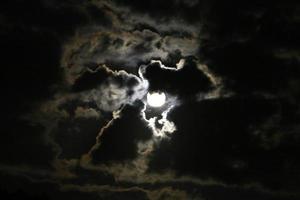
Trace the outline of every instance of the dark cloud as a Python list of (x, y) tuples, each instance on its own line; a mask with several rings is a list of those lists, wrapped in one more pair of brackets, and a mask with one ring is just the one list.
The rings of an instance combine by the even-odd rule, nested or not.
[(75, 91), (81, 91), (90, 89), (94, 88), (98, 85), (100, 85), (107, 79), (108, 73), (105, 68), (99, 68), (97, 67), (95, 72), (86, 71), (88, 72), (86, 72), (81, 76), (77, 79), (76, 79), (72, 89)]
[[(93, 161), (96, 163), (101, 163), (109, 161), (122, 161), (128, 159), (133, 159), (137, 157), (137, 145), (139, 141), (145, 141), (151, 138), (152, 133), (150, 129), (142, 118), (140, 113), (142, 108), (138, 107), (126, 106), (122, 112), (121, 117), (113, 121), (113, 124), (102, 132), (98, 142), (100, 146), (92, 152)], [(130, 129), (127, 128), (130, 127)]]
[[(127, 72), (136, 73), (137, 69), (141, 64), (145, 64), (156, 58), (170, 64), (174, 65), (175, 61), (181, 59), (178, 57), (189, 56), (195, 54), (198, 47), (196, 42), (195, 33), (191, 36), (187, 37), (179, 35), (176, 31), (172, 32), (168, 35), (161, 34), (148, 29), (137, 30), (133, 28), (135, 30), (127, 30), (127, 27), (135, 26), (130, 23), (118, 22), (124, 25), (117, 28), (120, 30), (113, 30), (109, 31), (98, 28), (87, 28), (71, 40), (67, 46), (63, 58), (63, 64), (70, 77), (70, 82), (72, 82), (85, 71), (86, 68), (97, 64), (106, 64), (109, 68), (121, 70), (125, 67)], [(169, 61), (175, 56), (176, 60)]]
[(48, 128), (44, 128), (42, 124), (38, 123), (36, 124), (29, 119), (23, 119), (22, 116), (29, 113), (34, 109), (38, 107), (40, 102), (50, 98), (61, 86), (57, 86), (63, 82), (63, 71), (60, 65), (61, 54), (62, 52), (63, 39), (73, 34), (74, 30), (79, 26), (87, 22), (87, 15), (80, 8), (75, 5), (64, 3), (60, 3), (56, 5), (49, 1), (33, 1), (29, 2), (18, 0), (3, 3), (1, 7), (1, 21), (0, 26), (2, 27), (0, 44), (4, 49), (1, 62), (3, 67), (2, 71), (1, 86), (2, 96), (6, 97), (1, 99), (1, 104), (3, 108), (1, 120), (3, 124), (3, 140), (1, 140), (1, 146), (3, 154), (3, 160), (9, 160), (16, 163), (29, 164), (35, 163), (40, 164), (50, 163), (57, 154), (55, 145), (47, 139), (48, 135), (45, 133)]
[(96, 137), (103, 124), (102, 120), (93, 119), (89, 118), (79, 118), (71, 120), (69, 119), (59, 122), (58, 127), (57, 125), (57, 130), (54, 130), (55, 134), (55, 140), (59, 145), (61, 149), (60, 157), (68, 159), (73, 158), (80, 158), (84, 154), (88, 152), (90, 148), (94, 145), (96, 141)]
[(178, 49), (174, 51), (169, 53), (167, 57), (163, 62), (166, 66), (176, 68), (176, 64), (180, 62), (180, 61), (183, 57), (180, 50)]
[(286, 64), (281, 60), (277, 59), (260, 49), (256, 46), (248, 45), (231, 44), (223, 48), (211, 50), (213, 51), (202, 54), (208, 59), (210, 59), (209, 63), (217, 74), (221, 74), (227, 81), (226, 86), (237, 92), (242, 93), (264, 92), (275, 93), (281, 88), (286, 87), (287, 79), (295, 73), (299, 74), (297, 67), (292, 64)]
[(184, 98), (194, 95), (200, 92), (206, 92), (211, 89), (213, 86), (208, 77), (198, 68), (197, 63), (193, 58), (187, 58), (182, 69), (176, 70), (176, 68), (170, 69), (164, 69), (159, 62), (155, 62), (147, 66), (144, 76), (149, 82), (150, 90), (155, 91), (161, 91), (175, 95), (181, 96), (179, 97)]
[[(147, 13), (152, 16), (155, 20), (159, 21), (170, 20), (177, 17), (182, 18), (189, 22), (196, 23), (200, 16), (201, 16), (201, 12), (203, 8), (208, 5), (205, 1), (189, 0), (185, 1), (177, 0), (168, 0), (164, 1), (154, 0), (150, 0), (143, 3), (137, 0), (132, 1), (124, 0), (126, 1), (115, 0), (116, 4), (122, 6), (129, 7), (138, 13), (143, 14)], [(202, 5), (203, 7), (199, 7)]]
[[(290, 144), (292, 137), (285, 134), (286, 139), (282, 139), (278, 144), (268, 148), (264, 148), (264, 142), (259, 139), (259, 134), (269, 134), (267, 133), (254, 133), (250, 128), (258, 126), (279, 110), (277, 101), (253, 97), (241, 97), (204, 101), (197, 103), (183, 105), (172, 111), (169, 115), (170, 120), (176, 124), (177, 130), (173, 134), (170, 141), (166, 140), (158, 148), (154, 154), (151, 165), (153, 170), (161, 170), (169, 168), (177, 170), (179, 174), (185, 173), (194, 174), (198, 176), (207, 178), (212, 177), (233, 184), (246, 184), (258, 182), (266, 187), (274, 189), (296, 189), (293, 181), (299, 181), (296, 168), (300, 165), (295, 159), (299, 149), (295, 146), (300, 140), (293, 141), (294, 145)], [(286, 171), (287, 167), (291, 170)]]
[[(254, 2), (241, 4), (241, 2), (231, 1), (229, 2), (216, 4), (214, 9), (219, 15), (207, 15), (204, 21), (205, 25), (200, 36), (199, 57), (217, 73), (221, 74), (227, 80), (226, 84), (237, 92), (245, 93), (263, 91), (269, 93), (277, 93), (281, 88), (285, 88), (290, 78), (296, 74), (299, 75), (297, 62), (290, 59), (289, 61), (281, 59), (274, 53), (274, 49), (292, 49), (299, 43), (295, 36), (300, 30), (296, 28), (298, 22), (291, 20), (295, 14), (297, 6), (292, 8), (290, 2), (280, 2), (276, 4), (267, 4), (267, 2)], [(237, 6), (230, 6), (234, 3)]]
[(86, 13), (90, 16), (90, 20), (94, 22), (92, 23), (99, 24), (100, 24), (106, 27), (111, 27), (112, 25), (112, 20), (108, 14), (106, 12), (106, 8), (103, 7), (99, 8), (98, 7), (94, 5), (88, 5), (90, 4), (86, 5)]
[[(277, 2), (259, 1), (244, 2), (231, 0), (225, 2), (202, 0), (150, 0), (146, 1), (128, 0), (61, 1), (57, 0), (14, 0), (0, 3), (0, 44), (2, 48), (1, 98), (0, 179), (0, 196), (10, 196), (3, 199), (217, 199), (299, 199), (299, 123), (300, 119), (299, 60), (299, 3), (295, 1), (281, 1)], [(146, 101), (147, 91), (166, 91), (167, 103), (159, 108), (151, 108)], [(159, 137), (155, 132), (163, 132)]]

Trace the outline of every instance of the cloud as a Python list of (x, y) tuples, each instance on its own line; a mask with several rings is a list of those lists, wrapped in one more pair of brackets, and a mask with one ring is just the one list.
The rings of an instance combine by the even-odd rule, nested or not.
[[(246, 98), (240, 97), (230, 97), (211, 100), (203, 100), (196, 103), (182, 104), (168, 114), (169, 119), (176, 124), (176, 130), (168, 140), (163, 140), (159, 146), (153, 150), (149, 166), (149, 171), (160, 172), (168, 169), (172, 169), (179, 174), (189, 174), (197, 177), (206, 178), (212, 177), (214, 179), (229, 184), (243, 185), (256, 182), (269, 189), (273, 189), (277, 187), (285, 188), (280, 184), (285, 184), (287, 187), (286, 178), (287, 174), (283, 175), (282, 172), (285, 163), (289, 162), (290, 156), (281, 157), (274, 152), (281, 151), (287, 154), (293, 150), (279, 150), (286, 145), (282, 143), (277, 143), (266, 150), (264, 146), (266, 141), (258, 142), (258, 137), (252, 134), (251, 127), (258, 127), (279, 109), (276, 100), (266, 99), (259, 97)], [(271, 177), (277, 177), (275, 182)], [(270, 144), (274, 143), (270, 137)], [(264, 170), (269, 172), (263, 175)]]
[(177, 51), (180, 51), (182, 56), (186, 56), (195, 54), (197, 50), (196, 38), (183, 38), (175, 36), (161, 36), (157, 33), (156, 33), (146, 29), (139, 31), (131, 31), (121, 30), (118, 32), (94, 30), (78, 34), (70, 43), (66, 45), (62, 61), (62, 65), (65, 66), (68, 73), (70, 82), (79, 75), (83, 69), (88, 68), (90, 63), (102, 64), (106, 64), (110, 66), (119, 68), (125, 66), (133, 71), (142, 63), (148, 62), (154, 58), (159, 58), (167, 61), (172, 54)]
[(112, 28), (99, 26), (93, 24), (78, 29), (76, 33), (64, 46), (61, 64), (64, 68), (66, 72), (68, 82), (73, 83), (76, 78), (87, 68), (91, 67), (96, 64), (105, 64), (113, 68), (119, 69), (125, 67), (134, 72), (141, 63), (146, 63), (155, 58), (174, 64), (172, 57), (179, 52), (181, 56), (187, 56), (196, 55), (198, 48), (198, 28), (193, 26), (189, 26), (180, 20), (164, 22), (158, 22), (147, 16), (137, 15), (124, 8), (115, 7), (113, 3), (98, 2), (94, 4), (100, 9), (104, 7), (106, 11), (110, 10), (110, 16), (112, 20)]
[(138, 14), (142, 16), (151, 16), (151, 18), (157, 21), (171, 21), (175, 19), (182, 22), (182, 21), (186, 22), (186, 25), (199, 22), (199, 19), (211, 4), (214, 4), (209, 1), (200, 1), (199, 3), (196, 1), (167, 0), (162, 2), (155, 0), (150, 0), (144, 3), (137, 1), (127, 1), (129, 0), (122, 1), (118, 0), (114, 0), (115, 4), (115, 7), (119, 7), (123, 9), (128, 9), (129, 11), (133, 11)]
[[(27, 119), (33, 122), (41, 124), (41, 126), (47, 128), (47, 133), (45, 133), (50, 142), (54, 145), (56, 152), (53, 156), (53, 159), (49, 161), (50, 163), (57, 158), (68, 158), (66, 159), (78, 158), (89, 151), (91, 147), (95, 145), (96, 138), (102, 126), (104, 126), (109, 118), (116, 115), (118, 109), (127, 104), (131, 105), (138, 100), (143, 98), (147, 90), (147, 80), (142, 80), (136, 76), (123, 71), (113, 71), (105, 66), (100, 66), (94, 71), (87, 71), (83, 76), (78, 78), (73, 87), (73, 92), (64, 92), (56, 95), (53, 100), (48, 101), (42, 104), (37, 110), (32, 113), (27, 115)], [(100, 76), (103, 80), (99, 79)]]
[(148, 106), (146, 102), (145, 103), (143, 110), (141, 111), (141, 115), (148, 125), (152, 130), (153, 134), (155, 140), (159, 141), (160, 137), (161, 138), (169, 137), (175, 130), (176, 132), (176, 125), (171, 121), (169, 121), (167, 114), (178, 105), (177, 99), (173, 98), (173, 100), (171, 96), (168, 96), (168, 100), (165, 104), (165, 105), (158, 109), (152, 108)]
[(170, 187), (163, 187), (165, 188), (151, 190), (138, 187), (127, 187), (129, 188), (123, 187), (104, 186), (92, 185), (83, 186), (69, 185), (64, 185), (62, 190), (67, 191), (72, 190), (85, 192), (89, 193), (92, 192), (96, 192), (102, 194), (100, 196), (108, 198), (110, 196), (116, 197), (120, 196), (122, 198), (126, 198), (127, 195), (129, 198), (134, 196), (135, 198), (144, 199), (154, 200), (171, 199), (177, 200), (184, 199), (185, 199), (189, 196), (183, 191), (174, 189)]
[[(1, 9), (2, 17), (0, 24), (1, 28), (1, 44), (5, 49), (2, 55), (3, 77), (0, 84), (2, 93), (5, 98), (1, 98), (0, 102), (3, 107), (1, 120), (3, 124), (2, 128), (3, 136), (1, 140), (2, 163), (20, 164), (29, 165), (38, 165), (42, 167), (51, 167), (51, 163), (56, 157), (58, 153), (58, 147), (51, 137), (49, 133), (55, 121), (68, 114), (65, 112), (56, 111), (37, 120), (37, 115), (35, 112), (58, 92), (62, 88), (66, 88), (60, 84), (64, 81), (64, 73), (60, 67), (61, 51), (65, 39), (71, 36), (78, 27), (88, 22), (88, 14), (84, 12), (85, 8), (78, 4), (47, 1), (40, 1), (24, 2), (14, 0), (4, 4)], [(69, 23), (58, 23), (63, 18)]]
[(96, 138), (99, 131), (104, 124), (103, 120), (95, 118), (77, 118), (73, 119), (68, 119), (59, 121), (56, 128), (53, 129), (52, 132), (55, 142), (59, 145), (60, 149), (60, 153), (57, 157), (64, 159), (69, 159), (80, 158), (82, 154), (84, 154), (90, 150), (91, 146), (93, 146), (95, 142), (95, 138)]
[(133, 104), (137, 100), (142, 99), (145, 95), (148, 89), (148, 82), (132, 74), (128, 74), (127, 72), (123, 71), (112, 71), (103, 65), (106, 71), (106, 77), (102, 84), (97, 87), (86, 92), (81, 93), (81, 97), (84, 102), (95, 102), (99, 109), (106, 111), (114, 111), (119, 109), (122, 105), (129, 104)]
[[(35, 194), (43, 192), (52, 199), (125, 199), (143, 198), (148, 199), (244, 199), (248, 198), (263, 199), (293, 199), (288, 193), (298, 193), (298, 184), (299, 120), (299, 80), (297, 38), (299, 34), (297, 9), (284, 2), (270, 6), (263, 2), (258, 4), (233, 1), (225, 2), (188, 0), (144, 1), (94, 0), (89, 2), (48, 0), (28, 2), (13, 1), (3, 5), (0, 23), (1, 31), (1, 44), (6, 48), (2, 56), (3, 76), (1, 83), (2, 126), (0, 175), (2, 180), (1, 185), (15, 190), (19, 187), (27, 193)], [(157, 111), (147, 106), (144, 98), (148, 90), (163, 90), (167, 96), (166, 106)], [(168, 135), (168, 137), (155, 137), (158, 135)]]
[(146, 66), (144, 72), (144, 76), (149, 82), (149, 91), (161, 91), (175, 95), (183, 99), (188, 98), (195, 95), (200, 92), (206, 92), (212, 89), (213, 84), (208, 76), (202, 71), (197, 67), (197, 64), (193, 58), (187, 58), (184, 63), (181, 69), (176, 70), (171, 68), (167, 68), (162, 66), (161, 62), (153, 62)]
[(95, 109), (91, 108), (84, 108), (79, 106), (79, 107), (76, 108), (75, 113), (75, 118), (96, 118), (96, 119), (100, 117), (100, 115)]
[(146, 122), (142, 120), (141, 115), (141, 107), (125, 106), (122, 110), (121, 117), (117, 118), (112, 121), (111, 125), (105, 127), (97, 139), (96, 145), (91, 150), (90, 154), (93, 162), (97, 163), (101, 163), (111, 161), (122, 161), (128, 159), (133, 159), (138, 156), (137, 145), (138, 141), (145, 141), (151, 138), (152, 133), (150, 129), (147, 127)]

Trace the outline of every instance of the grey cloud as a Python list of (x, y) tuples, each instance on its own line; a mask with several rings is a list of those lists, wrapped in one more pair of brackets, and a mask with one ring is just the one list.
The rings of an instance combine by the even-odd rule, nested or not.
[[(77, 158), (88, 152), (90, 148), (94, 145), (98, 134), (105, 121), (109, 119), (111, 115), (123, 105), (132, 104), (137, 100), (142, 99), (147, 91), (148, 87), (147, 81), (143, 80), (136, 76), (123, 71), (113, 71), (105, 66), (100, 66), (96, 71), (87, 72), (91, 75), (98, 73), (105, 78), (98, 83), (97, 75), (95, 79), (95, 83), (91, 85), (93, 89), (89, 89), (82, 91), (57, 94), (54, 99), (43, 103), (38, 109), (31, 114), (27, 116), (32, 122), (40, 124), (47, 129), (47, 137), (56, 148), (56, 152), (53, 156), (55, 159), (58, 155), (61, 158)], [(76, 84), (86, 85), (85, 80)]]
[[(140, 63), (148, 62), (155, 57), (164, 60), (168, 59), (168, 55), (176, 51), (180, 50), (182, 56), (194, 55), (196, 52), (198, 47), (196, 42), (196, 38), (185, 38), (169, 36), (161, 37), (160, 35), (149, 30), (145, 30), (141, 31), (130, 32), (126, 31), (115, 32), (109, 31), (105, 32), (101, 31), (95, 31), (94, 34), (89, 33), (85, 33), (74, 38), (66, 48), (62, 64), (66, 67), (69, 66), (66, 70), (69, 76), (77, 77), (85, 69), (86, 64), (91, 63), (99, 63), (97, 64), (105, 63), (113, 68), (122, 66), (125, 67), (129, 67), (136, 69)], [(69, 77), (71, 82), (75, 78)]]
[(95, 109), (91, 108), (85, 108), (80, 106), (76, 108), (75, 113), (75, 118), (96, 118), (96, 119), (100, 117), (99, 111), (98, 113)]
[(99, 109), (110, 112), (117, 110), (123, 105), (128, 104), (133, 104), (136, 100), (141, 99), (144, 97), (148, 89), (148, 82), (145, 80), (143, 80), (136, 76), (128, 73), (124, 71), (110, 71), (107, 67), (106, 69), (111, 75), (98, 87), (89, 91), (83, 92), (81, 94), (81, 99), (85, 102), (95, 102)]
[[(113, 68), (118, 68), (125, 67), (134, 72), (139, 64), (147, 62), (154, 58), (159, 58), (167, 61), (169, 55), (176, 51), (180, 51), (182, 56), (196, 55), (198, 48), (198, 36), (199, 28), (196, 26), (188, 25), (180, 20), (174, 20), (163, 22), (158, 22), (154, 20), (149, 16), (139, 14), (137, 15), (124, 8), (117, 7), (111, 2), (103, 3), (111, 9), (111, 18), (113, 19), (112, 28), (105, 28), (95, 25), (89, 25), (78, 29), (76, 33), (64, 46), (64, 51), (61, 63), (66, 72), (68, 82), (71, 83), (87, 68), (90, 63), (102, 64), (106, 64)], [(109, 10), (100, 2), (94, 3), (101, 9)]]

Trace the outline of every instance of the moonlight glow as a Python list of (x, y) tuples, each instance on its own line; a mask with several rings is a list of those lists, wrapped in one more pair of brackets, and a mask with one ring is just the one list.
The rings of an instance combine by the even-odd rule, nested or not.
[(148, 104), (152, 107), (160, 107), (164, 105), (166, 100), (166, 96), (163, 92), (161, 93), (156, 92), (152, 93), (148, 93), (147, 96), (147, 100)]

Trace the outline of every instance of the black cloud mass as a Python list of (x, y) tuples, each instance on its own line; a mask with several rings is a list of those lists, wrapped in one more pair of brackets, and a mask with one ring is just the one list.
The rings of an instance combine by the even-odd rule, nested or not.
[(300, 200), (300, 124), (300, 3), (295, 0), (264, 1), (172, 0), (20, 0), (11, 0), (0, 2), (1, 89), (0, 188), (1, 199), (63, 199), (84, 200), (88, 199), (211, 200)]

